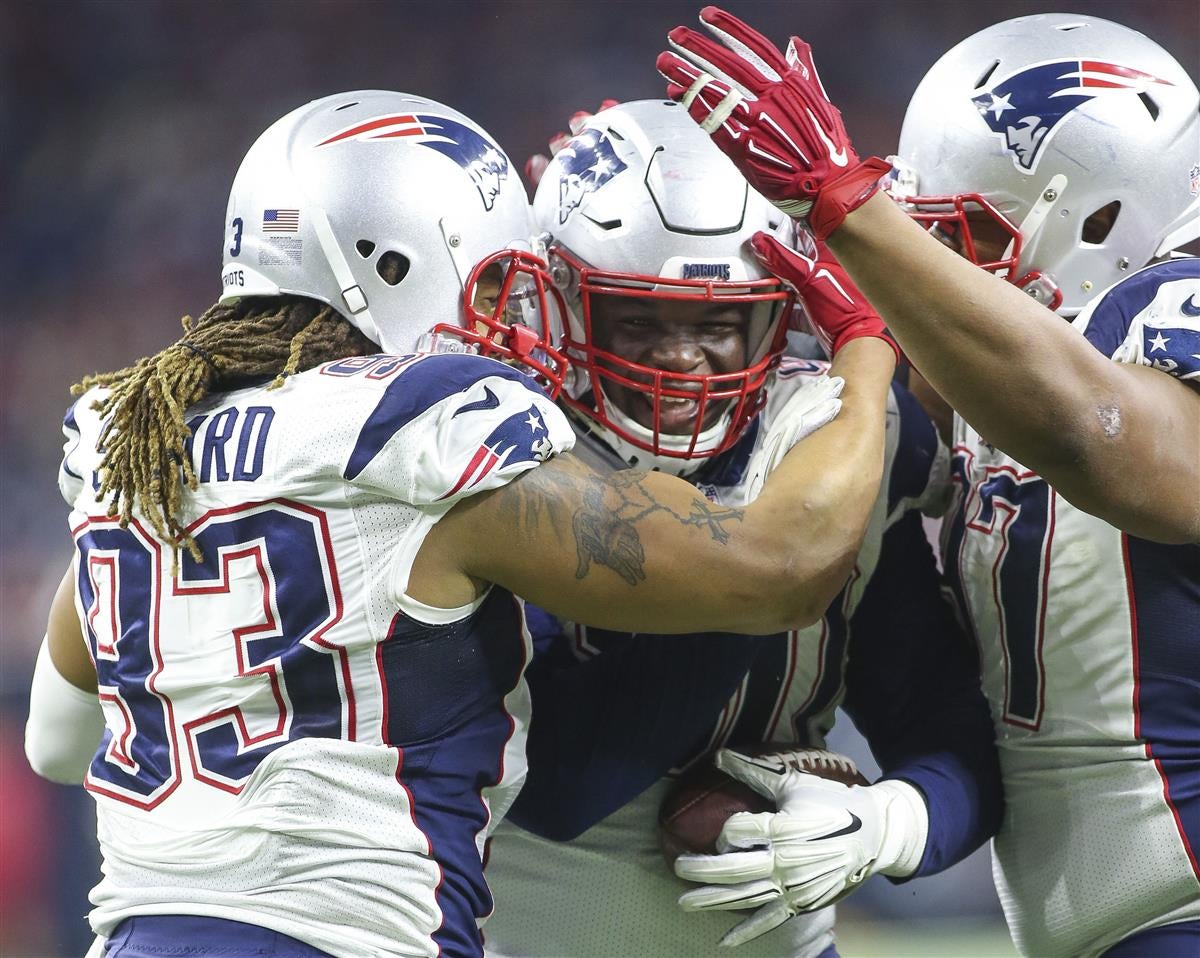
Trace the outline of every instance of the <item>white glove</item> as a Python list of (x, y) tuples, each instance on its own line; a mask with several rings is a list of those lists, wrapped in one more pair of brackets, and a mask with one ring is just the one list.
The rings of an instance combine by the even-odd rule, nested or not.
[(871, 786), (848, 786), (791, 768), (785, 754), (751, 757), (723, 749), (716, 756), (717, 767), (777, 803), (778, 813), (736, 813), (728, 819), (716, 843), (723, 855), (681, 855), (674, 865), (678, 877), (708, 885), (683, 893), (678, 902), (685, 911), (759, 909), (723, 936), (721, 946), (736, 946), (768, 933), (796, 914), (825, 907), (857, 888), (868, 876), (878, 873), (900, 877), (914, 872), (924, 852), (928, 830), (928, 812), (923, 798), (913, 786), (899, 781), (883, 781)]
[(768, 476), (780, 463), (793, 446), (836, 418), (841, 408), (840, 394), (844, 386), (844, 380), (840, 377), (821, 376), (812, 378), (802, 383), (774, 417), (771, 426), (747, 463), (745, 490), (746, 501), (753, 501), (759, 494)]

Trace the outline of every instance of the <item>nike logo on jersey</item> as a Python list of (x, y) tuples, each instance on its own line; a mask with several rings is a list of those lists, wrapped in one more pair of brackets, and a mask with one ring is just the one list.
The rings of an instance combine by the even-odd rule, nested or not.
[(829, 833), (810, 840), (811, 841), (817, 841), (824, 840), (851, 834), (861, 829), (862, 825), (861, 819), (853, 813), (849, 812), (851, 820), (849, 824), (841, 829)]
[(500, 402), (498, 398), (490, 388), (486, 384), (484, 388), (485, 394), (485, 398), (481, 400), (461, 406), (455, 412), (451, 418), (455, 418), (459, 415), (466, 412), (493, 409), (499, 407)]
[(1184, 315), (1192, 317), (1200, 317), (1200, 306), (1194, 303), (1196, 297), (1194, 294), (1181, 304), (1180, 310)]

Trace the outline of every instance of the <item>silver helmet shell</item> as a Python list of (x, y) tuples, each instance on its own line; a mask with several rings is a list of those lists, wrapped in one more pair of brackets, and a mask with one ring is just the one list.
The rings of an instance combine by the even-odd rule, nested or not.
[[(784, 348), (792, 294), (757, 262), (748, 241), (760, 229), (793, 246), (792, 222), (752, 188), (677, 103), (648, 100), (619, 104), (594, 115), (556, 155), (539, 182), (533, 203), (536, 225), (550, 236), (550, 271), (567, 293), (568, 329), (563, 348), (572, 365), (564, 402), (628, 463), (684, 475), (733, 445), (765, 402), (766, 390)], [(645, 367), (596, 348), (591, 329), (591, 305), (595, 296), (629, 295), (632, 288), (638, 297), (749, 302), (746, 369), (727, 374), (691, 375)], [(605, 381), (644, 391), (657, 411), (661, 402), (687, 398), (699, 402), (691, 433), (677, 436), (637, 422), (606, 397)], [(712, 404), (723, 404), (723, 411), (713, 422)]]
[[(975, 194), (967, 206), (995, 208), (1012, 225), (1014, 262), (1005, 264), (1008, 278), (1066, 316), (1078, 312), (1095, 293), (1158, 256), (1200, 235), (1200, 93), (1182, 66), (1152, 40), (1129, 28), (1089, 15), (1045, 14), (1012, 19), (980, 31), (948, 51), (927, 73), (912, 98), (902, 127), (894, 192), (918, 209), (952, 211), (956, 201)], [(1090, 218), (1106, 209), (1117, 212), (1109, 230)]]
[[(271, 125), (250, 148), (236, 175), (228, 203), (222, 275), (222, 302), (244, 296), (302, 295), (329, 304), (388, 353), (409, 353), (439, 324), (461, 330), (468, 339), (478, 326), (463, 293), (477, 266), (498, 251), (509, 250), (531, 276), (543, 265), (533, 257), (533, 230), (527, 196), (512, 163), (490, 135), (462, 113), (425, 97), (370, 89), (335, 95), (307, 103)], [(521, 321), (543, 322), (544, 312), (525, 305)], [(536, 330), (538, 341), (550, 334), (546, 328)]]

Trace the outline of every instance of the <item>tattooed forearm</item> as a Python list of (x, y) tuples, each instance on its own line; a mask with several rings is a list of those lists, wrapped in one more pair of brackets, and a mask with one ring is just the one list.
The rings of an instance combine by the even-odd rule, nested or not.
[(676, 516), (685, 524), (700, 527), (707, 527), (713, 539), (721, 544), (725, 544), (729, 538), (729, 534), (723, 524), (733, 521), (741, 522), (744, 517), (744, 511), (739, 509), (730, 509), (714, 505), (706, 500), (693, 503), (691, 514), (685, 518)]
[(644, 564), (645, 553), (636, 526), (631, 522), (615, 516), (605, 508), (602, 483), (595, 483), (585, 494), (585, 506), (575, 512), (573, 519), (573, 530), (576, 540), (578, 559), (576, 578), (581, 579), (586, 576), (593, 560), (612, 569), (631, 586), (645, 579)]
[(530, 534), (545, 521), (562, 538), (568, 525), (575, 542), (577, 556), (576, 579), (585, 578), (594, 563), (611, 569), (632, 586), (645, 579), (645, 552), (638, 525), (652, 515), (662, 514), (683, 525), (705, 530), (720, 545), (729, 542), (728, 524), (744, 520), (744, 510), (722, 507), (701, 499), (693, 500), (686, 514), (661, 501), (646, 483), (647, 472), (633, 469), (604, 473), (591, 469), (572, 456), (564, 456), (533, 470), (515, 484), (521, 493), (514, 499), (520, 526)]
[(614, 473), (607, 477), (607, 484), (616, 496), (615, 512), (632, 523), (656, 513), (665, 513), (683, 525), (707, 528), (713, 540), (723, 545), (730, 538), (724, 524), (731, 522), (742, 522), (745, 510), (723, 507), (705, 500), (692, 501), (690, 512), (686, 515), (659, 501), (652, 491), (646, 487), (645, 480), (648, 473), (644, 470), (629, 469)]

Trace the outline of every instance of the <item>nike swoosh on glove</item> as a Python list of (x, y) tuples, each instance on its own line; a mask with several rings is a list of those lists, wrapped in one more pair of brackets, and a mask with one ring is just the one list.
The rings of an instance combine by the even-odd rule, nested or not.
[(853, 891), (871, 874), (905, 876), (915, 871), (923, 855), (928, 832), (928, 811), (921, 793), (905, 782), (886, 780), (870, 786), (849, 786), (796, 770), (784, 754), (751, 757), (722, 749), (715, 760), (718, 768), (776, 802), (777, 813), (735, 813), (727, 821), (716, 843), (723, 853), (714, 856), (687, 854), (676, 859), (675, 870), (679, 877), (705, 885), (682, 894), (678, 902), (687, 911), (739, 910), (757, 906), (755, 913), (731, 929), (719, 942), (724, 946), (740, 945), (771, 931), (796, 914), (821, 909)]
[(883, 339), (900, 358), (899, 348), (888, 332), (881, 318), (829, 251), (819, 242), (816, 247), (817, 259), (791, 249), (766, 232), (760, 231), (751, 238), (751, 247), (763, 267), (793, 288), (802, 302), (813, 332), (831, 357), (848, 342), (861, 336)]
[(661, 53), (655, 64), (668, 83), (667, 95), (685, 106), (692, 117), (735, 164), (749, 183), (784, 212), (804, 222), (820, 240), (838, 228), (847, 214), (871, 197), (891, 165), (876, 157), (861, 161), (850, 142), (839, 111), (828, 99), (813, 62), (809, 44), (792, 36), (786, 55), (741, 20), (711, 5), (701, 10), (700, 24), (712, 38), (681, 25), (668, 33), (669, 51)]

